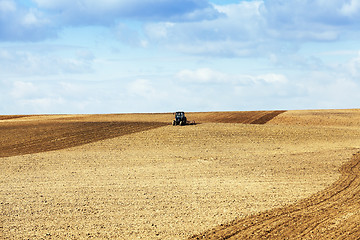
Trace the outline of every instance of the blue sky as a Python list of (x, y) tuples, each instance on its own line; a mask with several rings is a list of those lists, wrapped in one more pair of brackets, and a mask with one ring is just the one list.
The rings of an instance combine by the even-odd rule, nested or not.
[(209, 0), (0, 0), (0, 114), (83, 113), (161, 112), (186, 111), (208, 111), (289, 109), (359, 108), (360, 97), (360, 0), (316, 0), (310, 1), (288, 0), (241, 1)]

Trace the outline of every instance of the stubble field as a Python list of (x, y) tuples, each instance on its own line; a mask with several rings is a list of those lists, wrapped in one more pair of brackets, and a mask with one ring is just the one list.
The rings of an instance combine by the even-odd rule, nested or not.
[(188, 118), (202, 124), (180, 127), (171, 127), (172, 114), (71, 115), (27, 116), (4, 116), (0, 123), (0, 202), (1, 212), (0, 239), (170, 239), (205, 238), (209, 239), (246, 238), (296, 239), (300, 238), (327, 239), (331, 236), (358, 239), (357, 223), (360, 207), (358, 196), (358, 155), (352, 155), (358, 152), (360, 136), (360, 110), (318, 110), (320, 111), (189, 113)]

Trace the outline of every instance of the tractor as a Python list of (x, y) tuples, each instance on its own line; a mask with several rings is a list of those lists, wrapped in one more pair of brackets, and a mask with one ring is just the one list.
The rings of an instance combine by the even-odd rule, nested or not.
[(180, 112), (180, 111), (175, 113), (175, 120), (173, 120), (173, 126), (180, 125), (180, 126), (189, 125), (195, 125), (195, 122), (194, 121), (192, 122), (187, 121), (187, 119), (184, 112)]

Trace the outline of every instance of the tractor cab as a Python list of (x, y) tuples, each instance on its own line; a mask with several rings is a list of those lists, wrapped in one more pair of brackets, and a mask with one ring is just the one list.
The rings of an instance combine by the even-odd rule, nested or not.
[(177, 125), (186, 125), (187, 121), (186, 116), (185, 118), (185, 113), (183, 112), (176, 112), (175, 115), (175, 120), (173, 120), (173, 124), (174, 126)]

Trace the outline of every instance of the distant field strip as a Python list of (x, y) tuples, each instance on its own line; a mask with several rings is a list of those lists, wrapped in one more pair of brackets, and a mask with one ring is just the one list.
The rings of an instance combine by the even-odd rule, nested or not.
[(356, 153), (351, 160), (341, 168), (342, 177), (330, 187), (296, 204), (283, 208), (270, 210), (262, 213), (237, 220), (229, 224), (223, 225), (197, 236), (194, 236), (190, 239), (360, 239), (360, 196), (360, 153)]
[[(24, 118), (24, 121), (5, 121), (0, 124), (0, 129), (1, 133), (0, 140), (0, 157), (4, 157), (34, 153), (63, 149), (123, 135), (146, 130), (170, 124), (172, 118), (171, 114), (145, 114), (147, 122), (125, 121), (120, 120), (128, 115), (118, 115), (102, 115), (98, 117), (107, 118), (113, 117), (115, 121), (100, 121), (92, 122), (88, 119), (94, 116), (78, 117), (76, 115), (58, 120), (44, 121), (28, 121), (23, 117), (30, 117), (32, 116), (19, 115), (0, 116), (0, 120), (10, 120), (18, 118)], [(205, 113), (189, 113), (189, 120), (195, 120), (199, 123), (233, 123), (256, 124), (264, 124), (285, 111), (244, 111), (242, 112), (227, 112)], [(129, 115), (135, 120), (140, 115)], [(163, 119), (169, 119), (168, 123)]]
[(0, 115), (0, 120), (6, 120), (18, 118), (26, 117), (26, 115)]
[(266, 123), (274, 118), (279, 115), (285, 112), (286, 111), (272, 111), (274, 112), (267, 113), (259, 118), (251, 122), (251, 124), (266, 124)]
[(208, 122), (209, 123), (232, 123), (255, 124), (264, 124), (266, 123), (280, 114), (287, 111), (242, 111), (240, 112), (222, 112), (200, 113), (189, 113), (189, 119), (197, 122), (204, 123)]
[(97, 141), (116, 137), (137, 132), (144, 131), (166, 125), (164, 123), (134, 122), (72, 122), (60, 121), (58, 122), (20, 122), (4, 123), (0, 124), (0, 157), (6, 157), (47, 151), (58, 150), (81, 145)]

